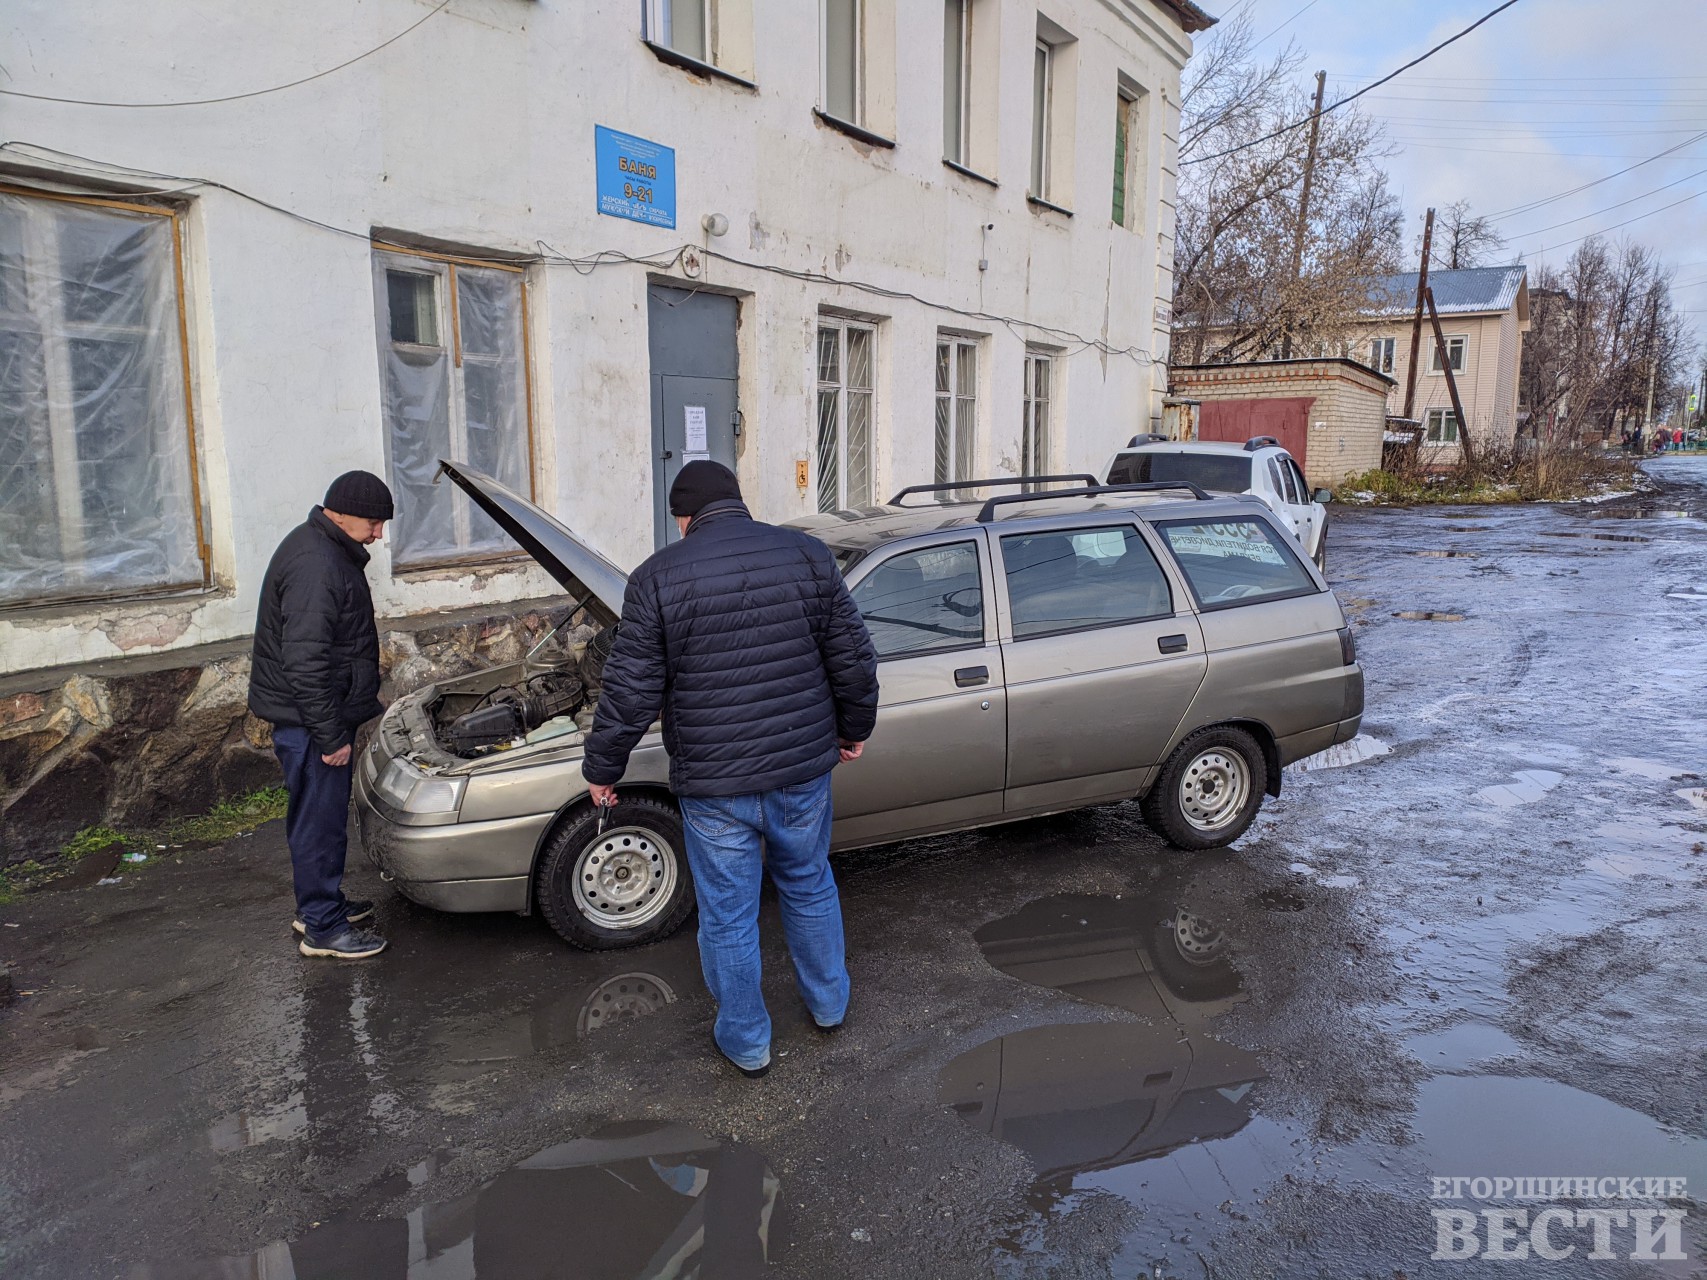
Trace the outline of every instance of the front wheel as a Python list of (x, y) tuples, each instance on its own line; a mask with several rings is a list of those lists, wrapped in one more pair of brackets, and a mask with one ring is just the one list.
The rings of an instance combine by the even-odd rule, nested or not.
[(1266, 765), (1261, 749), (1250, 733), (1230, 725), (1202, 729), (1188, 737), (1164, 763), (1160, 776), (1140, 804), (1147, 823), (1178, 848), (1197, 851), (1226, 846), (1243, 834), (1254, 819), (1261, 802)]
[(609, 812), (603, 833), (598, 832), (598, 810), (591, 805), (559, 826), (549, 840), (536, 875), (536, 900), (549, 925), (567, 942), (585, 950), (605, 950), (651, 943), (674, 933), (694, 912), (695, 894), (686, 859), (682, 819), (674, 804), (644, 797), (625, 798)]

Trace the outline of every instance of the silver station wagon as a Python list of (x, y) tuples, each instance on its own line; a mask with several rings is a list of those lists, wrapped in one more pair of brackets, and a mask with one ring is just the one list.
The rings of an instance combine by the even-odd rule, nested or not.
[[(881, 711), (863, 758), (835, 768), (833, 851), (1137, 799), (1150, 826), (1176, 847), (1195, 851), (1229, 844), (1249, 827), (1265, 794), (1279, 795), (1283, 765), (1354, 737), (1363, 711), (1363, 680), (1342, 608), (1288, 530), (1255, 498), (1211, 495), (1188, 484), (1099, 485), (1088, 475), (908, 488), (883, 508), (820, 515), (798, 523), (834, 550), (880, 656)], [(387, 879), (413, 901), (448, 911), (539, 911), (568, 942), (595, 950), (655, 941), (689, 918), (695, 901), (661, 736), (655, 728), (635, 752), (602, 832), (579, 767), (627, 577), (547, 513), (490, 479), (447, 462), (442, 470), (557, 579), (592, 623), (546, 657), (442, 681), (396, 700), (360, 760), (354, 781), (363, 846)], [(972, 485), (997, 495), (974, 501), (953, 500)]]

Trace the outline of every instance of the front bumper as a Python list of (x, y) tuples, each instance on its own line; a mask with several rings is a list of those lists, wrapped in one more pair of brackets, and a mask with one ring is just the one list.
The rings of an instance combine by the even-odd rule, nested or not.
[(370, 789), (362, 770), (354, 778), (354, 798), (361, 843), (370, 862), (407, 897), (426, 906), (451, 912), (526, 911), (534, 854), (555, 815), (548, 813), (499, 820), (412, 827), (392, 821)]

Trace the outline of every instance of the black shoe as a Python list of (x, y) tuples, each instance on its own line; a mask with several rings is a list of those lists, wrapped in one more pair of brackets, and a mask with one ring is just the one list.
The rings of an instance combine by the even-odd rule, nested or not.
[(714, 1048), (719, 1054), (746, 1077), (750, 1079), (760, 1078), (767, 1074), (770, 1069), (771, 1063), (768, 1054), (766, 1062), (761, 1066), (756, 1068), (747, 1068), (737, 1063), (725, 1053), (717, 1043), (714, 1034), (712, 1038)]
[(834, 1033), (842, 1029), (845, 1020), (826, 1025), (818, 1022), (814, 1019), (812, 1024), (817, 1031), (826, 1034)]
[(349, 960), (362, 959), (377, 955), (387, 947), (387, 941), (374, 932), (347, 927), (334, 935), (318, 940), (306, 934), (299, 943), (299, 950), (302, 955), (310, 957), (322, 957)]
[[(374, 913), (374, 905), (371, 901), (359, 900), (346, 900), (346, 923), (355, 924), (371, 918)], [(306, 935), (306, 927), (301, 917), (297, 916), (292, 922), (292, 928), (299, 935)]]

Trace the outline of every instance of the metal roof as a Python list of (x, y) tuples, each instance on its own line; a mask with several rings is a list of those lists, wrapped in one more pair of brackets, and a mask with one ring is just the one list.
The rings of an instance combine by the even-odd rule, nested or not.
[[(1525, 281), (1526, 267), (1519, 265), (1430, 271), (1428, 279), (1439, 314), (1466, 314), (1504, 311), (1514, 304)], [(1371, 312), (1375, 314), (1409, 314), (1415, 309), (1418, 272), (1399, 273), (1379, 278), (1371, 288)]]
[(1190, 0), (1156, 0), (1157, 6), (1172, 13), (1187, 33), (1193, 33), (1205, 30), (1218, 22), (1217, 18), (1211, 15)]

